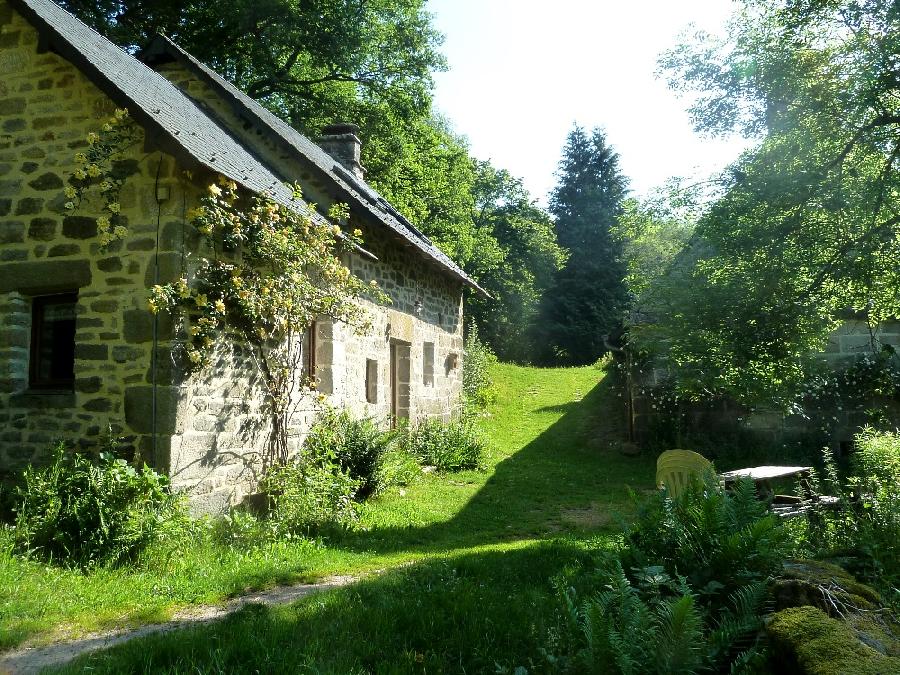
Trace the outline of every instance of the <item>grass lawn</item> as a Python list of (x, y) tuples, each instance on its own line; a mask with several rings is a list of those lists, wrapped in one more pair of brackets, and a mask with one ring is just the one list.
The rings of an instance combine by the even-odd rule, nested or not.
[[(615, 447), (622, 427), (616, 391), (596, 368), (538, 369), (500, 365), (493, 371), (499, 396), (480, 423), (492, 446), (486, 470), (439, 476), (430, 473), (404, 490), (396, 489), (364, 504), (358, 530), (322, 541), (280, 541), (252, 547), (228, 546), (206, 536), (174, 549), (158, 548), (133, 567), (82, 573), (22, 560), (0, 551), (0, 649), (26, 642), (41, 642), (98, 629), (164, 619), (178, 606), (210, 602), (277, 583), (312, 580), (331, 574), (380, 570), (415, 563), (281, 609), (248, 608), (230, 620), (206, 629), (209, 644), (184, 643), (181, 635), (159, 638), (159, 648), (123, 646), (117, 653), (127, 660), (147, 657), (135, 668), (184, 670), (195, 661), (201, 670), (238, 670), (271, 649), (264, 671), (322, 662), (322, 671), (378, 670), (374, 646), (388, 650), (383, 663), (444, 664), (445, 669), (460, 670), (439, 643), (449, 630), (478, 640), (486, 648), (497, 643), (509, 654), (533, 654), (522, 647), (533, 633), (545, 631), (543, 607), (556, 606), (549, 579), (566, 564), (584, 558), (616, 529), (615, 514), (628, 509), (627, 485), (640, 490), (652, 486), (653, 459), (623, 457)], [(231, 634), (238, 621), (251, 622), (240, 630), (254, 636), (254, 651), (242, 650), (237, 642), (214, 637)], [(282, 636), (282, 643), (260, 641), (261, 632)], [(337, 650), (349, 660), (326, 661), (324, 655)], [(348, 637), (370, 625), (379, 635)], [(301, 642), (284, 638), (291, 630), (310, 637)], [(162, 647), (171, 640), (171, 653)]]

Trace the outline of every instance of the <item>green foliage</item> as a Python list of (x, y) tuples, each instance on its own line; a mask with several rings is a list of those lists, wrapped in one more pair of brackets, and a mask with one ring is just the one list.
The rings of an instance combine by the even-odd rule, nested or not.
[(145, 465), (139, 470), (108, 452), (102, 453), (97, 461), (75, 452), (62, 443), (54, 447), (51, 464), (43, 468), (28, 466), (16, 498), (15, 546), (18, 551), (46, 560), (83, 567), (101, 564), (116, 564), (133, 558), (183, 517), (182, 499), (170, 492), (168, 479)]
[[(612, 229), (613, 235), (623, 248), (623, 258), (627, 267), (624, 281), (636, 309), (643, 312), (652, 312), (655, 306), (655, 290), (666, 283), (666, 277), (689, 241), (695, 225), (694, 202), (696, 195), (674, 183), (668, 192), (659, 194), (642, 201), (632, 198), (622, 201), (622, 212)], [(641, 322), (644, 317), (639, 317), (636, 321)]]
[(272, 531), (278, 535), (299, 535), (308, 536), (330, 531), (345, 529), (353, 525), (358, 517), (354, 500), (361, 483), (336, 465), (326, 466), (302, 462), (291, 462), (282, 466), (273, 467), (265, 477), (263, 485), (273, 503), (269, 516), (272, 526)]
[(481, 341), (477, 324), (473, 323), (469, 326), (465, 344), (463, 363), (463, 390), (464, 402), (466, 406), (483, 407), (490, 403), (496, 396), (490, 374), (490, 368), (498, 361), (491, 348)]
[(446, 422), (439, 419), (431, 418), (403, 427), (398, 434), (398, 445), (410, 455), (416, 457), (422, 465), (435, 467), (440, 471), (457, 471), (480, 468), (483, 462), (486, 445), (471, 422), (463, 419)]
[(392, 439), (391, 435), (379, 429), (374, 420), (367, 418), (355, 418), (346, 410), (337, 411), (329, 409), (322, 414), (310, 430), (303, 447), (304, 460), (320, 467), (328, 467), (334, 465), (353, 479), (359, 481), (359, 496), (363, 497), (375, 490), (379, 486), (378, 475), (382, 458)]
[(679, 499), (671, 500), (661, 494), (649, 498), (632, 524), (626, 529), (622, 557), (626, 569), (660, 565), (671, 578), (682, 576), (704, 596), (723, 598), (747, 584), (765, 579), (777, 570), (790, 549), (788, 535), (776, 517), (765, 513), (765, 504), (758, 499), (752, 481), (738, 481), (732, 490), (726, 491), (713, 482), (695, 486)]
[(846, 558), (846, 566), (861, 579), (877, 585), (894, 601), (900, 599), (900, 498), (900, 432), (880, 432), (868, 427), (855, 437), (856, 450), (852, 458), (849, 475), (844, 479), (829, 450), (823, 451), (824, 475), (815, 485), (816, 489), (840, 498), (843, 507), (836, 511), (827, 510), (817, 514), (801, 537), (802, 542), (819, 555), (838, 555)]
[(121, 46), (133, 49), (142, 47), (156, 33), (165, 34), (235, 82), (255, 98), (263, 99), (287, 118), (316, 132), (322, 125), (352, 114), (358, 121), (390, 111), (398, 121), (407, 121), (427, 112), (430, 101), (432, 71), (444, 67), (437, 49), (440, 40), (421, 1), (378, 0), (359, 4), (340, 0), (229, 0), (224, 3), (207, 0), (159, 0), (149, 4), (138, 0), (114, 1), (64, 0), (61, 4)]
[(488, 298), (477, 292), (470, 293), (466, 305), (467, 315), (481, 327), (481, 337), (503, 361), (530, 362), (535, 352), (534, 332), (540, 300), (552, 284), (554, 275), (564, 263), (565, 253), (557, 243), (555, 230), (549, 216), (535, 205), (519, 179), (484, 162), (475, 161), (475, 180), (472, 186), (472, 219), (476, 227), (490, 235), (496, 242), (496, 248), (479, 247), (477, 256), (468, 268), (492, 297)]
[(579, 601), (579, 593), (571, 586), (565, 587), (558, 577), (557, 588), (563, 597), (569, 621), (569, 629), (577, 632), (575, 657), (568, 657), (590, 673), (619, 673), (626, 675), (713, 672), (744, 672), (741, 668), (760, 660), (761, 653), (757, 647), (757, 637), (763, 625), (762, 615), (766, 588), (762, 582), (745, 585), (716, 605), (706, 607), (684, 578), (671, 579), (659, 566), (634, 571), (635, 582), (626, 575), (619, 560), (614, 560), (598, 572), (606, 581), (603, 589)]
[(694, 118), (697, 128), (717, 133), (738, 129), (760, 137), (759, 145), (746, 153), (723, 175), (719, 195), (700, 219), (690, 255), (686, 256), (661, 318), (656, 344), (664, 344), (668, 359), (691, 394), (713, 391), (751, 402), (776, 398), (789, 403), (808, 378), (810, 352), (821, 350), (841, 315), (851, 310), (874, 325), (898, 313), (900, 302), (897, 260), (900, 255), (900, 219), (897, 215), (900, 180), (900, 104), (897, 97), (898, 7), (896, 2), (840, 0), (819, 3), (746, 0), (726, 37), (719, 41), (702, 35), (664, 57), (674, 88), (695, 90)]
[(551, 197), (550, 206), (559, 245), (570, 252), (565, 266), (557, 272), (550, 290), (544, 295), (536, 330), (542, 353), (537, 356), (542, 363), (589, 364), (608, 351), (607, 341), (620, 333), (627, 305), (627, 295), (623, 280), (626, 272), (622, 260), (622, 245), (611, 233), (622, 211), (622, 203), (627, 190), (627, 180), (620, 172), (617, 155), (607, 143), (604, 133), (597, 128), (589, 135), (578, 126), (569, 133), (559, 168), (559, 182)]

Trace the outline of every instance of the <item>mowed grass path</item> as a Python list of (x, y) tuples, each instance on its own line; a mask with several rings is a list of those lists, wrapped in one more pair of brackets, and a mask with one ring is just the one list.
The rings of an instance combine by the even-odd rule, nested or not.
[[(498, 365), (494, 373), (498, 397), (480, 422), (491, 444), (486, 470), (447, 475), (427, 474), (416, 484), (389, 492), (363, 505), (359, 530), (324, 541), (282, 541), (241, 548), (202, 537), (192, 544), (154, 551), (134, 567), (81, 573), (19, 560), (6, 552), (0, 552), (0, 647), (9, 647), (25, 641), (39, 642), (114, 626), (133, 625), (164, 619), (178, 606), (212, 602), (277, 583), (314, 580), (328, 575), (383, 570), (414, 561), (420, 564), (361, 583), (379, 596), (381, 584), (432, 585), (433, 578), (459, 566), (476, 570), (475, 577), (493, 578), (512, 564), (512, 584), (529, 579), (541, 585), (543, 595), (550, 573), (564, 557), (584, 555), (585, 541), (614, 531), (617, 514), (627, 509), (628, 485), (639, 490), (652, 486), (652, 462), (648, 459), (623, 457), (616, 449), (622, 423), (617, 395), (602, 371), (593, 368), (543, 369)], [(311, 603), (336, 603), (347, 612), (362, 591), (356, 588)], [(503, 583), (493, 583), (498, 592), (507, 593)], [(323, 636), (323, 649), (336, 637)], [(413, 664), (425, 652), (412, 652)]]

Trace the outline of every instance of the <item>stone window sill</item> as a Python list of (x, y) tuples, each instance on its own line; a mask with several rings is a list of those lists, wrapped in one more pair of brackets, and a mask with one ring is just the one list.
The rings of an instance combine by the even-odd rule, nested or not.
[(43, 409), (52, 408), (70, 408), (75, 406), (76, 402), (74, 391), (47, 389), (29, 389), (13, 395), (9, 398), (9, 406), (12, 408), (39, 408)]

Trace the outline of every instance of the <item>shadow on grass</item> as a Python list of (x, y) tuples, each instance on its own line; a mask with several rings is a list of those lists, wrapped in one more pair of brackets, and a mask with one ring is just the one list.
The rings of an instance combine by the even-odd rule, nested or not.
[(629, 486), (637, 490), (652, 487), (654, 467), (651, 460), (641, 457), (625, 457), (618, 451), (625, 422), (617, 412), (623, 407), (610, 377), (605, 377), (580, 400), (536, 409), (530, 412), (562, 412), (562, 417), (544, 430), (532, 441), (497, 465), (492, 476), (461, 510), (449, 520), (424, 527), (381, 527), (373, 530), (349, 533), (333, 540), (332, 545), (345, 550), (387, 553), (403, 550), (415, 552), (435, 552), (517, 540), (608, 530), (619, 525), (618, 512), (627, 507)]
[(318, 672), (511, 672), (517, 666), (548, 665), (541, 649), (554, 647), (549, 638), (560, 633), (563, 607), (551, 581), (564, 567), (592, 570), (595, 555), (572, 543), (553, 542), (505, 552), (483, 552), (433, 560), (395, 570), (284, 607), (250, 606), (221, 621), (210, 625), (139, 639), (75, 661), (65, 672)]

